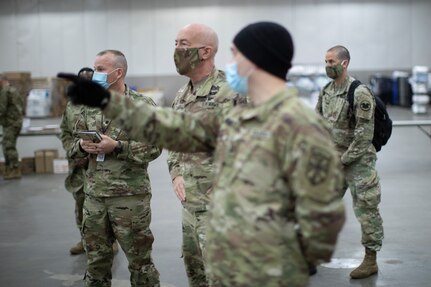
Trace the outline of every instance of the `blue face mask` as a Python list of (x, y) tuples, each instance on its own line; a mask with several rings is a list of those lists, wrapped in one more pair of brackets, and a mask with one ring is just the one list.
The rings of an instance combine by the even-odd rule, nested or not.
[(244, 77), (243, 77), (238, 74), (238, 66), (236, 62), (234, 62), (226, 65), (225, 73), (226, 75), (226, 79), (231, 89), (236, 92), (242, 95), (246, 95), (248, 91), (248, 76)]
[(100, 72), (96, 72), (96, 71), (93, 73), (92, 80), (93, 81), (97, 83), (106, 89), (109, 87), (109, 82), (108, 84), (107, 79), (108, 73)]
[(115, 70), (109, 73), (104, 72), (100, 72), (94, 71), (92, 78), (92, 82), (93, 81), (97, 83), (106, 89), (108, 89), (115, 81), (112, 83), (108, 83), (107, 79), (108, 75), (115, 71), (116, 69)]

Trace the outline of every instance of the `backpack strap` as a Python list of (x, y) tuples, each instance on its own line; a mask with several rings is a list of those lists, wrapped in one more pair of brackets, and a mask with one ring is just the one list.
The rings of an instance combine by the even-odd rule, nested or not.
[(349, 104), (349, 109), (351, 113), (352, 114), (353, 114), (354, 98), (354, 93), (357, 87), (362, 84), (359, 80), (355, 80), (350, 84), (347, 95), (347, 99)]

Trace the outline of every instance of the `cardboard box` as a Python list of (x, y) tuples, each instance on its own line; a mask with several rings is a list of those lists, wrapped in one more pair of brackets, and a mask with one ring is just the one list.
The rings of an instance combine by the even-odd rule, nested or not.
[(44, 155), (44, 151), (42, 150), (37, 150), (34, 152), (35, 162), (35, 172), (38, 173), (45, 173), (45, 168)]
[(53, 173), (54, 171), (54, 165), (53, 161), (58, 158), (58, 150), (56, 149), (44, 149), (42, 150), (37, 150), (34, 152), (35, 156), (35, 167), (36, 173)]
[(53, 162), (53, 170), (54, 174), (67, 174), (69, 170), (69, 168), (68, 161), (65, 159), (54, 159)]
[(28, 174), (33, 174), (35, 171), (35, 158), (33, 157), (23, 157), (25, 158), (21, 158), (21, 171), (23, 175)]

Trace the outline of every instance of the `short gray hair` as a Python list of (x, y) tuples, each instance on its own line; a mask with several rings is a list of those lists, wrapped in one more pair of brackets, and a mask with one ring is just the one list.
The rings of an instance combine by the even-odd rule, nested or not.
[(115, 56), (114, 63), (114, 67), (117, 68), (121, 68), (124, 70), (124, 74), (127, 74), (128, 64), (127, 66), (127, 61), (124, 54), (121, 51), (109, 49), (107, 50), (105, 50), (98, 53), (97, 56), (102, 56), (109, 53), (109, 54), (113, 54)]

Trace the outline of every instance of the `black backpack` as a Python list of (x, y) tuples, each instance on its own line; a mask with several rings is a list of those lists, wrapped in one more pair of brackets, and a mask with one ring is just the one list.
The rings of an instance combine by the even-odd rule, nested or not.
[[(374, 134), (372, 142), (377, 152), (381, 150), (381, 147), (387, 143), (391, 135), (392, 131), (392, 121), (389, 116), (387, 112), (386, 107), (382, 100), (378, 97), (374, 96), (371, 91), (370, 92), (374, 97), (376, 104), (374, 118)], [(350, 85), (348, 92), (347, 97), (349, 103), (351, 114), (353, 114), (354, 96), (355, 89), (362, 84), (359, 80), (354, 80)]]

